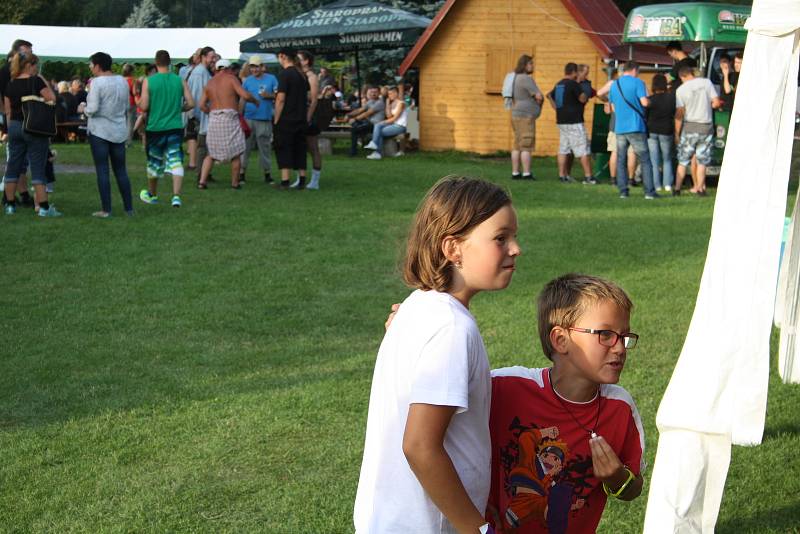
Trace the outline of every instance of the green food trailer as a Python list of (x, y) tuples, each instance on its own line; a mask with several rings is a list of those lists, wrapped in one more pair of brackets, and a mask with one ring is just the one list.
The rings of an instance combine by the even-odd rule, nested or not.
[[(716, 85), (722, 86), (722, 79), (719, 64), (720, 57), (743, 50), (747, 35), (744, 25), (751, 12), (751, 5), (726, 4), (707, 2), (692, 2), (649, 5), (633, 8), (627, 17), (622, 42), (628, 44), (641, 43), (651, 44), (677, 41), (699, 45), (689, 54), (697, 59), (700, 71)], [(714, 114), (715, 128), (714, 153), (712, 163), (707, 170), (707, 176), (718, 176), (724, 151), (730, 117), (730, 112), (725, 110), (716, 110)]]

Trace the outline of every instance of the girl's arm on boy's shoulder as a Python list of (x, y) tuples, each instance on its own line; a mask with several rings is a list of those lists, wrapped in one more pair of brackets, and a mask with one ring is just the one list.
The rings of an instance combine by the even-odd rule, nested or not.
[(465, 489), (443, 444), (446, 431), (457, 407), (425, 404), (410, 404), (403, 440), (403, 452), (413, 472), (426, 492), (438, 508), (461, 534), (477, 534), (481, 526), (486, 523), (482, 512), (476, 509)]

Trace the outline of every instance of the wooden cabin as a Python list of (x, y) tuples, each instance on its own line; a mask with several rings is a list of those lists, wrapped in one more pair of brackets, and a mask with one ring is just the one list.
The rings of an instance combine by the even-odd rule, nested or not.
[[(486, 154), (510, 150), (512, 139), (510, 112), (504, 109), (501, 91), (504, 76), (514, 68), (520, 55), (528, 54), (534, 57), (534, 78), (544, 95), (562, 78), (565, 63), (589, 64), (592, 83), (598, 89), (608, 78), (606, 60), (634, 58), (644, 64), (670, 65), (671, 61), (663, 49), (638, 45), (632, 48), (622, 45), (621, 40), (625, 17), (611, 0), (448, 0), (399, 67), (401, 75), (413, 67), (419, 69), (419, 95), (420, 147), (424, 150), (456, 150)], [(546, 101), (536, 127), (536, 155), (556, 155), (558, 147), (558, 132), (555, 122), (555, 112)], [(592, 123), (594, 98), (586, 107), (585, 118), (588, 132)]]

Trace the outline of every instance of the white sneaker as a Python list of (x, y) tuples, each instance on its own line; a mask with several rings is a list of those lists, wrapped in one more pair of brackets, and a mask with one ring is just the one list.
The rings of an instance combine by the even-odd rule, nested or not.
[(378, 148), (373, 141), (371, 141), (365, 146), (363, 147), (366, 149), (373, 150), (377, 150)]
[(403, 151), (399, 151), (395, 153), (393, 157), (399, 157), (404, 156), (404, 152)]
[(376, 151), (366, 157), (367, 159), (374, 160), (378, 160), (382, 159), (382, 158), (381, 154)]
[(297, 188), (299, 184), (300, 181), (298, 176), (298, 178), (296, 178), (294, 182), (290, 185), (290, 188)]
[(313, 190), (319, 190), (319, 182), (317, 179), (316, 181), (312, 179), (306, 186), (306, 189)]
[(664, 186), (664, 190), (667, 192), (672, 192), (673, 188), (671, 187), (673, 186), (668, 185)]

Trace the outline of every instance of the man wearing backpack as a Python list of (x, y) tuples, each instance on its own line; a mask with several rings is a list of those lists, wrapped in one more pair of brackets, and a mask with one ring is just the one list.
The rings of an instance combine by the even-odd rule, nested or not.
[(646, 85), (642, 80), (638, 78), (639, 66), (635, 61), (629, 61), (624, 64), (622, 75), (612, 84), (609, 97), (616, 118), (615, 127), (615, 132), (617, 140), (617, 184), (621, 198), (625, 199), (629, 197), (627, 167), (627, 153), (628, 145), (632, 146), (640, 162), (643, 176), (645, 199), (649, 200), (659, 198), (654, 187), (652, 169), (647, 142), (647, 135), (645, 115), (645, 109), (649, 104)]

